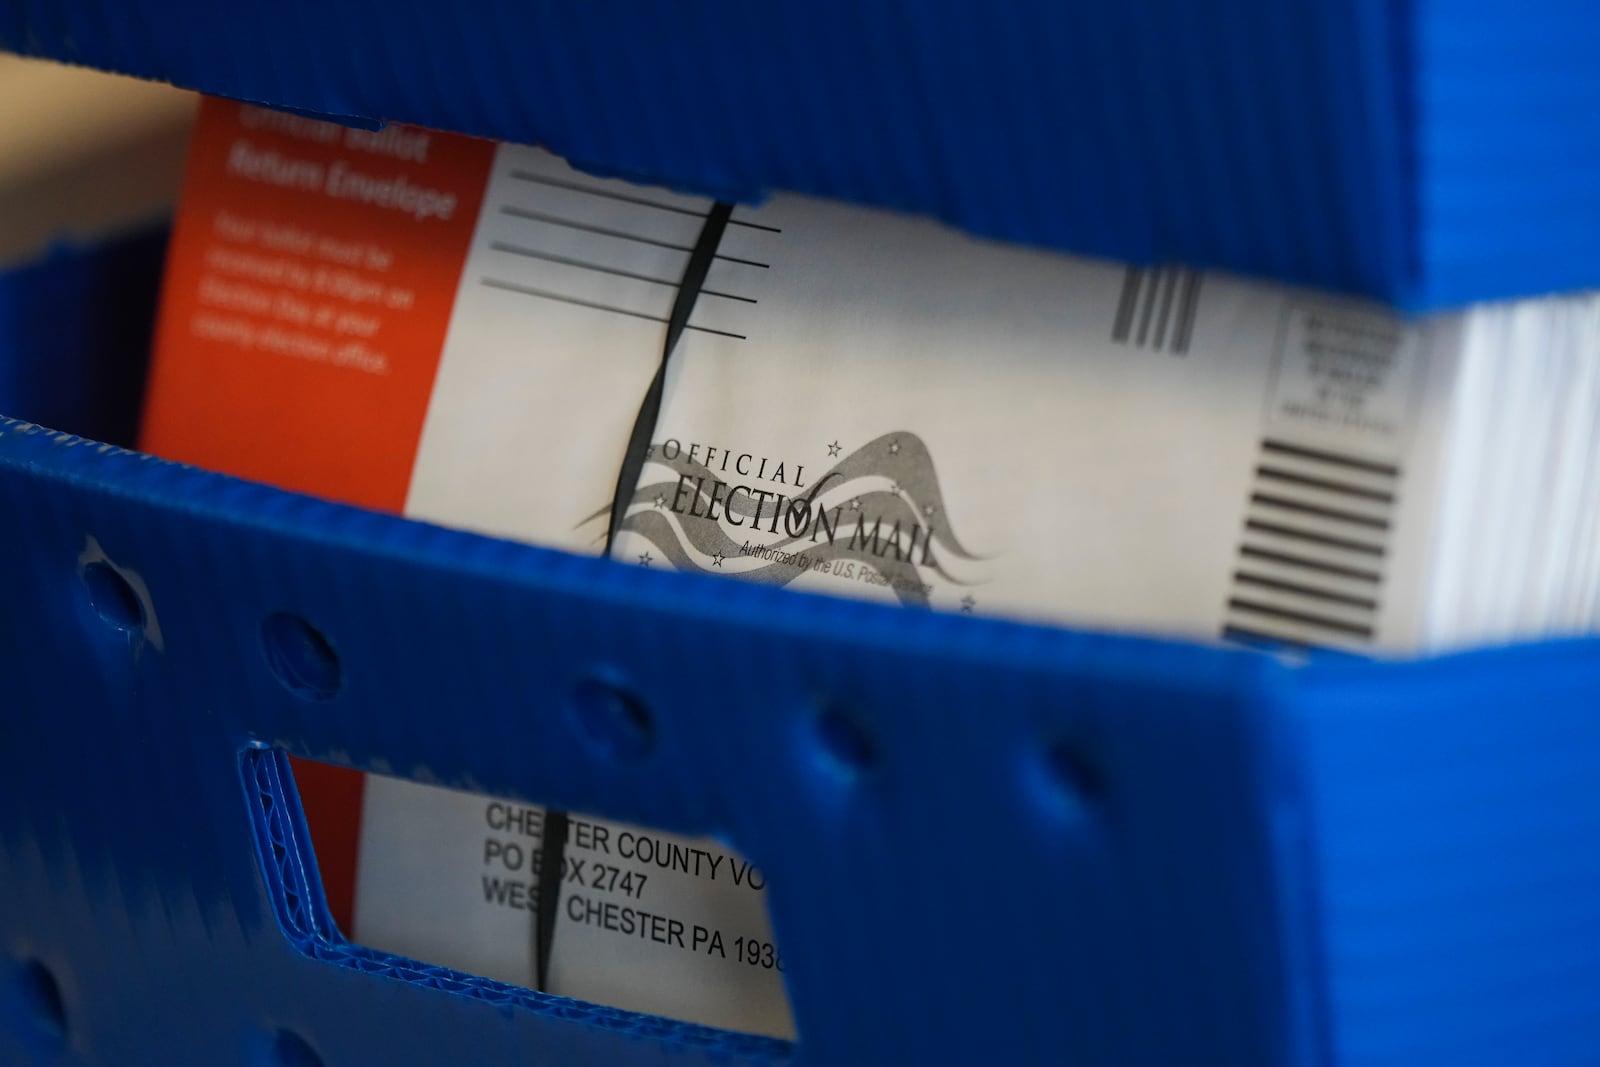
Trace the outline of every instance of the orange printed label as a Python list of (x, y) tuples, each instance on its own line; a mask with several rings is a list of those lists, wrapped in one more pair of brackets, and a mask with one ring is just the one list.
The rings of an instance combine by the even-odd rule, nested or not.
[(146, 451), (283, 487), (394, 513), (401, 510), (455, 295), (495, 150), (491, 142), (397, 126), (367, 132), (223, 100), (206, 100), (201, 107), (186, 177), (184, 207), (173, 233), (142, 444)]
[[(190, 151), (183, 203), (169, 247), (163, 300), (141, 441), (145, 451), (281, 487), (380, 510), (401, 512), (458, 284), (495, 151), (493, 143), (393, 125), (375, 134), (227, 101), (206, 99), (201, 107)], [(295, 780), (315, 841), (327, 899), (339, 925), (351, 930), (357, 845), (363, 799), (362, 775), (338, 767), (295, 761)]]

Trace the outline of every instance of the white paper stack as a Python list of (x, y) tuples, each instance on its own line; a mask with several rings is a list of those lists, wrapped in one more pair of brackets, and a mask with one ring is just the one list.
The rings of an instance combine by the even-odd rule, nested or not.
[(1414, 646), (1426, 650), (1588, 633), (1600, 628), (1600, 363), (1600, 300), (1585, 294), (1485, 307), (1458, 317), (1450, 334), (1456, 371), (1453, 391), (1445, 400), (1451, 416), (1436, 460), (1439, 485), (1423, 598), (1424, 616)]

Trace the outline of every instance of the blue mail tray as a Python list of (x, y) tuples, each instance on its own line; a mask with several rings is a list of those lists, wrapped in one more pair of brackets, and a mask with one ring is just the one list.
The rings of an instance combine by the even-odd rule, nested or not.
[(0, 46), (261, 102), (336, 116), (400, 120), (549, 147), (589, 168), (737, 199), (784, 188), (937, 216), (979, 234), (1136, 262), (1179, 261), (1371, 295), (1409, 310), (1600, 284), (1600, 199), (1593, 190), (1600, 163), (1600, 19), (1591, 0), (1146, 0), (1135, 2), (929, 0), (916, 4), (825, 0), (667, 4), (635, 0), (469, 0), (397, 4), (381, 0), (139, 0), (0, 0)]
[[(1589, 1065), (1600, 1057), (1600, 644), (1555, 644), (1404, 664), (1338, 662), (1292, 667), (1263, 654), (921, 613), (637, 568), (476, 537), (290, 495), (6, 420), (0, 437), (0, 1062), (329, 1064), (1063, 1063), (1203, 1067)], [(351, 945), (330, 922), (286, 765), (290, 754), (725, 839), (764, 869), (801, 1040), (798, 1045), (708, 1030), (527, 991)], [(593, 745), (613, 703), (642, 745)], [(716, 647), (715, 699), (684, 677)], [(626, 698), (594, 705), (596, 679)]]

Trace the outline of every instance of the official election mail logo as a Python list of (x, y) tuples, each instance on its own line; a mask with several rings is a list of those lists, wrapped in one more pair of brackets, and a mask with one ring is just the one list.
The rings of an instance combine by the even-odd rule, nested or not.
[[(738, 575), (741, 579), (784, 586), (809, 573), (888, 587), (904, 603), (928, 606), (934, 598), (936, 580), (955, 586), (970, 585), (947, 570), (950, 561), (980, 562), (956, 536), (930, 451), (916, 434), (899, 432), (881, 435), (822, 470), (780, 458), (669, 438), (652, 446), (621, 530), (643, 537), (651, 547), (637, 557), (642, 565), (662, 562), (682, 571)], [(844, 451), (836, 441), (827, 446), (831, 458)], [(962, 610), (971, 610), (972, 599), (961, 600)]]

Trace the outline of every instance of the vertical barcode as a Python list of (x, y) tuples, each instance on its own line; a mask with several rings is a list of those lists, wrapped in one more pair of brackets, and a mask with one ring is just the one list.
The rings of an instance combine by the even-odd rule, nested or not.
[(1361, 651), (1371, 646), (1376, 636), (1384, 571), (1401, 469), (1392, 463), (1268, 438), (1261, 443), (1224, 612), (1221, 636), (1227, 641), (1258, 646)]
[(1113, 343), (1183, 355), (1188, 352), (1191, 344), (1203, 274), (1198, 271), (1180, 267), (1141, 268), (1129, 266), (1125, 272), (1112, 327), (1111, 338)]

